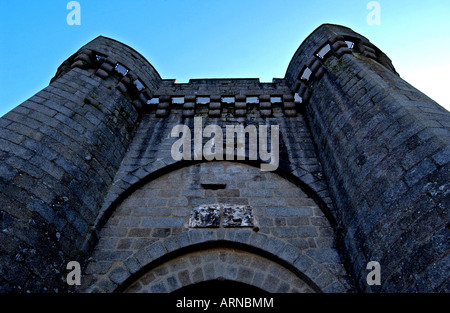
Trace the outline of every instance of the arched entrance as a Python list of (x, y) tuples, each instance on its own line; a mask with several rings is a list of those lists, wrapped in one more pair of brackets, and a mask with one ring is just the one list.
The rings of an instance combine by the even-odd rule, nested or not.
[(152, 268), (136, 278), (123, 292), (142, 293), (160, 293), (175, 292), (183, 290), (196, 290), (213, 285), (226, 292), (236, 293), (237, 290), (227, 290), (227, 287), (236, 286), (242, 290), (247, 286), (250, 291), (258, 291), (268, 293), (284, 293), (291, 292), (298, 293), (313, 292), (318, 289), (312, 282), (307, 283), (294, 273), (275, 261), (251, 252), (238, 249), (226, 248), (211, 248), (184, 254), (176, 257), (158, 266)]
[[(346, 272), (335, 246), (334, 230), (316, 202), (295, 184), (273, 172), (261, 172), (259, 167), (233, 162), (209, 162), (196, 164), (172, 171), (142, 185), (127, 196), (115, 209), (99, 234), (99, 241), (86, 272), (92, 275), (92, 283), (85, 289), (89, 291), (172, 292), (184, 287), (209, 281), (233, 281), (247, 284), (269, 292), (345, 292), (348, 288)], [(191, 216), (199, 207), (216, 208), (221, 221), (212, 224), (192, 223)], [(234, 210), (247, 209), (251, 211), (253, 223), (224, 222), (225, 217), (235, 219)], [(231, 215), (225, 211), (231, 207)], [(247, 259), (248, 263), (238, 263)], [(250, 224), (258, 227), (245, 227)]]

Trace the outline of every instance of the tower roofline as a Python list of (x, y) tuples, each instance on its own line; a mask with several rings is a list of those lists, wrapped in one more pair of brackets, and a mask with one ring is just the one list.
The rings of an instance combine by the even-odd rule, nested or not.
[(135, 53), (139, 55), (138, 56), (144, 60), (153, 68), (154, 72), (158, 75), (159, 79), (162, 79), (159, 73), (156, 69), (152, 64), (152, 63), (148, 61), (149, 60), (138, 51), (129, 45), (126, 44), (120, 41), (113, 38), (107, 36), (99, 35), (88, 43), (88, 44), (97, 40), (98, 39), (102, 39), (112, 41), (121, 45), (131, 50)]
[(289, 87), (295, 92), (298, 86), (298, 82), (302, 72), (306, 67), (310, 68), (318, 58), (317, 53), (329, 43), (329, 49), (339, 57), (343, 54), (352, 52), (347, 47), (347, 41), (353, 43), (352, 51), (360, 53), (378, 62), (391, 71), (396, 72), (390, 59), (377, 47), (370, 42), (367, 38), (347, 27), (338, 24), (324, 23), (315, 29), (300, 45), (294, 54), (288, 66), (284, 77)]

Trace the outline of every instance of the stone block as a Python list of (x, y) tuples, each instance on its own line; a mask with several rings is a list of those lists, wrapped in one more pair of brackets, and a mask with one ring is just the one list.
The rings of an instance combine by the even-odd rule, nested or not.
[(294, 109), (287, 109), (289, 110), (285, 110), (285, 112), (284, 112), (287, 117), (293, 117), (297, 116), (297, 111)]
[(406, 173), (405, 178), (406, 183), (411, 187), (412, 186), (418, 181), (422, 178), (430, 174), (436, 170), (437, 168), (435, 164), (429, 159), (425, 159), (417, 165)]
[(157, 117), (167, 117), (169, 113), (168, 110), (164, 109), (157, 109), (156, 114)]
[(163, 217), (165, 218), (143, 218), (141, 226), (144, 227), (181, 227), (183, 223), (183, 219), (181, 218), (167, 218)]
[(219, 102), (211, 102), (209, 105), (209, 109), (212, 110), (219, 110), (220, 112), (221, 107), (221, 103)]
[(150, 287), (151, 292), (154, 293), (168, 293), (168, 291), (166, 287), (162, 281), (161, 281), (154, 284)]
[(117, 267), (110, 273), (109, 277), (114, 283), (119, 284), (123, 283), (129, 276), (129, 275), (128, 271), (121, 267)]
[(247, 114), (247, 110), (243, 109), (236, 109), (235, 112), (235, 116), (238, 117), (245, 117)]
[(200, 243), (204, 241), (203, 232), (203, 231), (199, 229), (189, 230), (189, 236), (191, 244), (193, 244)]
[(267, 101), (268, 102), (260, 102), (260, 109), (263, 110), (270, 110), (272, 109), (272, 105), (271, 102)]
[(183, 110), (183, 114), (182, 112), (183, 117), (193, 117), (195, 115), (195, 111), (193, 110)]
[(284, 246), (283, 242), (274, 238), (270, 238), (270, 236), (266, 242), (265, 241), (264, 250), (265, 250), (273, 254), (274, 255), (278, 255), (279, 252)]
[(303, 238), (304, 237), (315, 237), (318, 235), (315, 227), (313, 226), (301, 226), (297, 228), (297, 230), (298, 236)]
[(180, 245), (179, 245), (177, 240), (176, 237), (169, 237), (165, 239), (164, 239), (163, 243), (165, 248), (168, 252), (171, 252), (176, 250), (180, 248)]
[(278, 285), (280, 281), (279, 278), (275, 277), (270, 274), (268, 275), (267, 275), (265, 280), (262, 286), (264, 290), (265, 290), (271, 293), (275, 293), (277, 291)]
[(211, 117), (220, 117), (221, 115), (221, 110), (219, 109), (215, 110), (209, 110), (209, 114), (207, 114)]
[(185, 102), (183, 106), (183, 109), (186, 110), (191, 110), (195, 109), (195, 103), (193, 102)]
[(295, 109), (296, 106), (295, 105), (294, 101), (287, 101), (289, 102), (284, 102), (283, 105), (285, 110), (291, 110)]
[(305, 216), (312, 215), (312, 207), (306, 207), (290, 208), (286, 208), (280, 207), (278, 208), (273, 207), (269, 208), (266, 208), (265, 211), (267, 216)]
[(160, 241), (158, 241), (146, 249), (148, 253), (152, 259), (156, 259), (162, 256), (167, 253), (167, 252), (163, 245)]
[(261, 116), (266, 117), (268, 117), (272, 115), (272, 110), (261, 110), (260, 112)]
[(189, 245), (190, 245), (190, 240), (188, 232), (182, 232), (177, 236), (177, 240), (180, 246), (180, 248), (185, 247)]

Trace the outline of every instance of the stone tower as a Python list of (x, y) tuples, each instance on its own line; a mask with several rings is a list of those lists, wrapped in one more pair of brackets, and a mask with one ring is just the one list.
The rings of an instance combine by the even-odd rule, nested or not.
[[(362, 36), (345, 27), (326, 24), (316, 29), (301, 45), (293, 57), (284, 78), (263, 84), (257, 79), (194, 79), (182, 84), (161, 77), (149, 62), (132, 48), (109, 38), (98, 37), (83, 47), (60, 66), (50, 85), (0, 118), (0, 292), (169, 292), (203, 286), (209, 282), (251, 286), (269, 292), (430, 292), (449, 291), (449, 205), (450, 113), (399, 77), (387, 56)], [(175, 159), (172, 153), (182, 125), (192, 130), (213, 125), (214, 134), (231, 140), (232, 151), (199, 157), (194, 153), (206, 145), (212, 134), (191, 137), (193, 158)], [(273, 170), (260, 170), (269, 159), (251, 152), (265, 140), (270, 147), (275, 141), (280, 145), (277, 163)], [(67, 263), (77, 261), (82, 266), (81, 286), (69, 286), (66, 281)], [(367, 284), (368, 266), (371, 261), (379, 262), (381, 269), (380, 285)], [(244, 145), (238, 143), (239, 134), (226, 136), (227, 125), (244, 130)], [(271, 130), (266, 139), (260, 134), (264, 126)], [(274, 136), (272, 125), (279, 129), (279, 136)], [(252, 136), (251, 129), (259, 130), (259, 137)]]

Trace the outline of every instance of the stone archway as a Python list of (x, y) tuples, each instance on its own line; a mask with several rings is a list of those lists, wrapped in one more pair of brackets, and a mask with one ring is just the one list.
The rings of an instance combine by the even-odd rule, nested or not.
[[(123, 291), (145, 274), (150, 273), (167, 262), (177, 262), (188, 253), (206, 252), (204, 244), (213, 245), (213, 249), (234, 248), (249, 252), (253, 250), (261, 251), (255, 257), (265, 254), (271, 255), (270, 262), (274, 268), (274, 259), (279, 258), (278, 267), (283, 262), (302, 274), (312, 290), (330, 292), (344, 292), (348, 290), (347, 274), (335, 245), (334, 231), (329, 222), (315, 201), (304, 193), (298, 186), (277, 174), (270, 172), (262, 172), (257, 168), (246, 164), (231, 162), (211, 162), (196, 164), (175, 170), (146, 183), (131, 193), (117, 207), (99, 234), (99, 241), (86, 272), (92, 278), (85, 291)], [(197, 207), (208, 203), (224, 203), (234, 207), (249, 206), (259, 227), (237, 227), (228, 228), (222, 223), (218, 227), (192, 228), (189, 222), (192, 210)], [(168, 283), (183, 285), (179, 276), (169, 277), (160, 277), (160, 289), (155, 285), (142, 285), (141, 291), (172, 291)], [(280, 289), (270, 291), (309, 291), (300, 283), (286, 283), (301, 278), (296, 274), (290, 279), (273, 285)], [(208, 271), (209, 265), (201, 270), (205, 274), (212, 275), (210, 280), (224, 279), (223, 274)], [(252, 268), (254, 277), (262, 274)], [(244, 279), (238, 272), (236, 282)], [(194, 272), (188, 272), (191, 279), (195, 276)], [(270, 278), (267, 274), (262, 282)], [(225, 247), (219, 243), (228, 243)], [(222, 266), (229, 266), (222, 262)]]
[[(314, 292), (313, 287), (308, 284), (295, 274), (278, 263), (256, 254), (237, 249), (225, 248), (214, 248), (196, 251), (182, 255), (151, 269), (137, 278), (124, 292), (131, 293), (161, 293), (174, 292), (180, 289), (207, 282), (218, 281), (224, 281), (241, 283), (269, 293), (297, 293)], [(220, 282), (215, 285), (220, 287)]]

